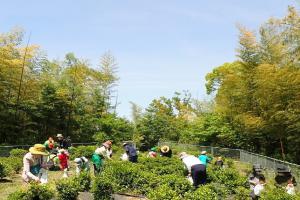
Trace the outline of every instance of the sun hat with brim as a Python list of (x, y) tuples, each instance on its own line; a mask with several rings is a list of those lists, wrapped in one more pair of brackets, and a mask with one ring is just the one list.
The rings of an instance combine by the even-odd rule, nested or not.
[(40, 144), (35, 144), (34, 146), (29, 149), (29, 152), (36, 155), (42, 155), (46, 156), (50, 154), (49, 153), (46, 149), (44, 145)]
[(203, 151), (202, 150), (201, 155), (203, 155), (207, 154), (207, 151)]
[(162, 146), (161, 148), (161, 152), (166, 153), (169, 151), (169, 147), (167, 146)]
[(57, 134), (57, 138), (60, 138), (61, 137), (62, 139), (63, 135), (61, 134)]
[(179, 155), (179, 158), (182, 159), (188, 156), (189, 155), (185, 152), (181, 152)]
[(291, 171), (287, 166), (283, 165), (277, 165), (277, 172), (280, 173), (290, 173)]

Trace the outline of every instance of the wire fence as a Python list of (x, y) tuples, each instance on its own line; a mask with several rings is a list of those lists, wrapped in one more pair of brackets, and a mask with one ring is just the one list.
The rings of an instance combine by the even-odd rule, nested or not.
[[(295, 164), (280, 160), (265, 156), (239, 149), (222, 148), (220, 147), (205, 146), (190, 144), (185, 144), (173, 142), (160, 142), (159, 141), (158, 146), (168, 145), (175, 153), (179, 153), (179, 151), (184, 151), (188, 152), (192, 154), (198, 154), (202, 151), (206, 151), (213, 156), (220, 156), (233, 159), (238, 160), (245, 163), (255, 164), (259, 164), (266, 170), (270, 172), (268, 173), (273, 173), (275, 178), (275, 173), (278, 165), (284, 165), (288, 167), (292, 172), (293, 175), (299, 182), (300, 178), (300, 165)], [(300, 192), (300, 184), (298, 184), (297, 187)]]

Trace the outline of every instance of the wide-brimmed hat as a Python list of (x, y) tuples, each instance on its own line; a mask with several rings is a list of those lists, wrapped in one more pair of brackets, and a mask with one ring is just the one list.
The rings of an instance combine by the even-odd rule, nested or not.
[(201, 151), (201, 155), (203, 155), (207, 154), (207, 151)]
[(277, 165), (277, 172), (280, 173), (290, 173), (291, 171), (288, 167), (282, 164), (278, 164), (280, 165)]
[(36, 155), (42, 155), (46, 156), (49, 155), (49, 152), (47, 151), (45, 146), (41, 144), (35, 144), (34, 146), (29, 149), (29, 152)]
[(170, 149), (169, 146), (165, 146), (167, 145), (161, 147), (161, 152), (165, 153), (169, 152)]
[(77, 165), (78, 164), (82, 163), (82, 159), (80, 158), (75, 158), (74, 161)]
[(61, 134), (57, 134), (56, 138), (57, 137), (58, 138), (62, 138), (64, 136)]
[(262, 168), (260, 164), (254, 164), (253, 166), (253, 170), (256, 172), (261, 172), (262, 170)]
[(179, 158), (182, 159), (186, 157), (187, 156), (189, 155), (185, 152), (181, 152), (179, 155)]

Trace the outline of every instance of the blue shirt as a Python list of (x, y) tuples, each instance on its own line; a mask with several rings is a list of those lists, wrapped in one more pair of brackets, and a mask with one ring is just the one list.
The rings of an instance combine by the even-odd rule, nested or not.
[(198, 157), (202, 164), (207, 165), (207, 164), (210, 160), (210, 158), (206, 155), (201, 155)]

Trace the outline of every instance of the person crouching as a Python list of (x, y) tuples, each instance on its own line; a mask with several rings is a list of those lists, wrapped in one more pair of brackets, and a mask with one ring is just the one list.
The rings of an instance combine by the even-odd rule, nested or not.
[(101, 171), (102, 165), (103, 167), (103, 162), (104, 156), (106, 153), (105, 149), (101, 148), (97, 148), (92, 156), (92, 160), (94, 169), (94, 172), (95, 176), (99, 174)]
[(88, 172), (90, 169), (89, 163), (87, 158), (83, 156), (84, 157), (77, 158), (76, 157), (74, 161), (76, 165), (76, 174), (79, 175), (81, 171), (83, 171)]
[(186, 152), (183, 152), (178, 155), (184, 164), (185, 169), (188, 171), (188, 177), (192, 177), (193, 183), (194, 186), (197, 187), (201, 184), (205, 184), (206, 182), (207, 175), (206, 172), (206, 166), (196, 157), (192, 155), (187, 154)]
[(69, 168), (68, 164), (69, 154), (64, 149), (60, 149), (59, 152), (58, 156), (60, 163), (59, 161), (60, 165), (60, 169), (64, 172), (63, 177), (68, 177), (68, 166)]

